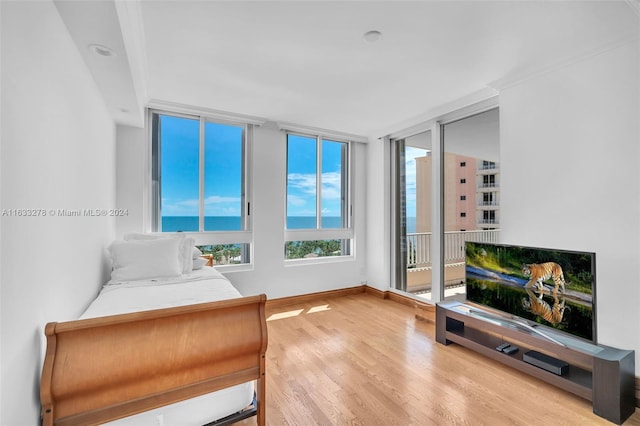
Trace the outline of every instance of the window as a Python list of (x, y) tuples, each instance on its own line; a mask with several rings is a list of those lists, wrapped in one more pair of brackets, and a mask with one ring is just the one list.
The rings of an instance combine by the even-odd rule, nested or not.
[(483, 193), (483, 205), (487, 206), (494, 205), (495, 205), (494, 198), (494, 193), (489, 193), (491, 192), (487, 193)]
[(467, 162), (464, 161), (460, 162), (460, 167), (466, 167), (466, 163)]
[(247, 183), (248, 124), (217, 122), (206, 117), (151, 111), (153, 205), (152, 230), (156, 232), (185, 232), (192, 233), (201, 250), (219, 264), (249, 263), (251, 237), (249, 217), (250, 210)]
[(466, 182), (466, 179), (464, 178), (462, 179), (460, 179), (460, 183), (463, 184), (467, 183)]
[(496, 212), (494, 211), (483, 211), (483, 214), (482, 223), (488, 224), (492, 224), (496, 223)]
[(465, 201), (466, 199), (466, 195), (461, 195), (460, 198), (461, 201)]
[(495, 175), (484, 175), (483, 178), (483, 184), (482, 182), (483, 187), (487, 188), (491, 188), (496, 186), (496, 184)]
[(321, 137), (288, 133), (287, 138), (287, 202), (285, 259), (292, 259), (337, 256), (345, 256), (351, 253), (351, 233), (349, 219), (349, 175), (348, 171), (349, 157), (349, 143), (321, 138)]
[(460, 217), (466, 217), (466, 212), (461, 212), (460, 215)]

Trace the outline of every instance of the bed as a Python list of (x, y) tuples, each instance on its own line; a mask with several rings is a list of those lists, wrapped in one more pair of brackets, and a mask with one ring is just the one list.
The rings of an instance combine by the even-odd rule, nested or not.
[(267, 345), (267, 332), (265, 314), (266, 295), (242, 297), (226, 278), (212, 267), (203, 266), (191, 239), (182, 236), (155, 238), (129, 236), (127, 240), (116, 242), (108, 248), (114, 267), (110, 280), (78, 320), (47, 324), (44, 331), (47, 341), (40, 387), (43, 425), (109, 424), (114, 425), (228, 424), (256, 414), (258, 425), (265, 425), (265, 356)]

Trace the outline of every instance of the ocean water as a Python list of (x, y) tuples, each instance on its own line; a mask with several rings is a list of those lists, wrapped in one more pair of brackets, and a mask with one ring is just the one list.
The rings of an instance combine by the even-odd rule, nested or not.
[[(188, 216), (162, 216), (162, 230), (165, 232), (175, 232), (179, 231), (188, 232), (198, 232), (198, 217)], [(234, 216), (207, 216), (205, 219), (205, 230), (210, 231), (228, 231), (241, 230), (241, 218)], [(315, 228), (315, 217), (297, 216), (291, 216), (287, 218), (287, 229), (311, 229)], [(323, 228), (340, 228), (340, 217), (323, 217), (322, 222)], [(416, 218), (412, 217), (407, 217), (407, 233), (414, 233), (416, 228)]]
[[(162, 230), (165, 232), (174, 232), (178, 231), (189, 232), (189, 231), (198, 232), (199, 218), (192, 216), (162, 216)], [(205, 230), (216, 231), (220, 231), (241, 230), (241, 217), (223, 216), (209, 216), (205, 218)]]

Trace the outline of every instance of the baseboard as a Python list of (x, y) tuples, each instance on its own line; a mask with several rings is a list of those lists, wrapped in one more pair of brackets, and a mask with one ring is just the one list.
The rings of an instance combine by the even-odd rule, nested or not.
[(333, 290), (286, 297), (273, 299), (267, 299), (266, 306), (270, 308), (285, 306), (295, 304), (313, 302), (322, 299), (347, 296), (364, 293), (367, 286), (362, 285), (354, 287)]
[(388, 295), (389, 292), (380, 290), (374, 287), (368, 286), (370, 285), (365, 285), (365, 292), (374, 296), (382, 299), (386, 299)]
[(415, 309), (415, 317), (418, 319), (424, 320), (431, 323), (435, 324), (435, 318), (436, 314), (435, 309), (435, 305), (427, 303), (421, 302), (416, 301), (414, 311)]
[[(268, 299), (266, 303), (267, 307), (277, 307), (290, 305), (300, 303), (304, 303), (313, 302), (321, 299), (346, 296), (364, 293), (366, 293), (382, 299), (386, 299), (408, 306), (415, 306), (416, 304), (427, 305), (429, 304), (419, 302), (412, 298), (396, 293), (388, 291), (383, 291), (367, 285), (353, 287), (306, 294), (273, 299)], [(435, 306), (433, 309), (435, 314)]]
[(366, 292), (380, 298), (390, 300), (414, 308), (416, 319), (423, 320), (435, 324), (435, 305), (427, 302), (418, 301), (413, 298), (394, 292), (388, 291), (383, 291), (366, 285)]
[(435, 305), (419, 301), (401, 294), (389, 291), (385, 291), (366, 285), (313, 293), (266, 300), (266, 306), (272, 308), (301, 303), (307, 303), (316, 301), (320, 299), (345, 296), (366, 293), (382, 299), (387, 299), (407, 306), (414, 307), (416, 318), (430, 322), (435, 323)]

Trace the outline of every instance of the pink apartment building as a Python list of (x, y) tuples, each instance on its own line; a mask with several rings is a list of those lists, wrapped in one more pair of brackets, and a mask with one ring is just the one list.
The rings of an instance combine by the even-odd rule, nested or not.
[[(445, 253), (445, 284), (450, 285), (458, 285), (464, 281), (464, 255), (461, 249), (465, 240), (476, 240), (479, 231), (499, 229), (500, 224), (499, 203), (499, 168), (496, 163), (453, 153), (444, 153), (444, 205)], [(431, 235), (431, 216), (432, 191), (431, 187), (432, 165), (432, 156), (416, 157), (416, 236), (408, 236), (410, 250), (421, 250), (430, 243), (418, 245), (417, 241), (426, 241), (423, 234)], [(430, 289), (431, 279), (431, 264), (429, 260), (410, 266), (407, 281), (407, 291), (418, 292)], [(415, 253), (417, 259), (426, 259), (418, 253)]]

